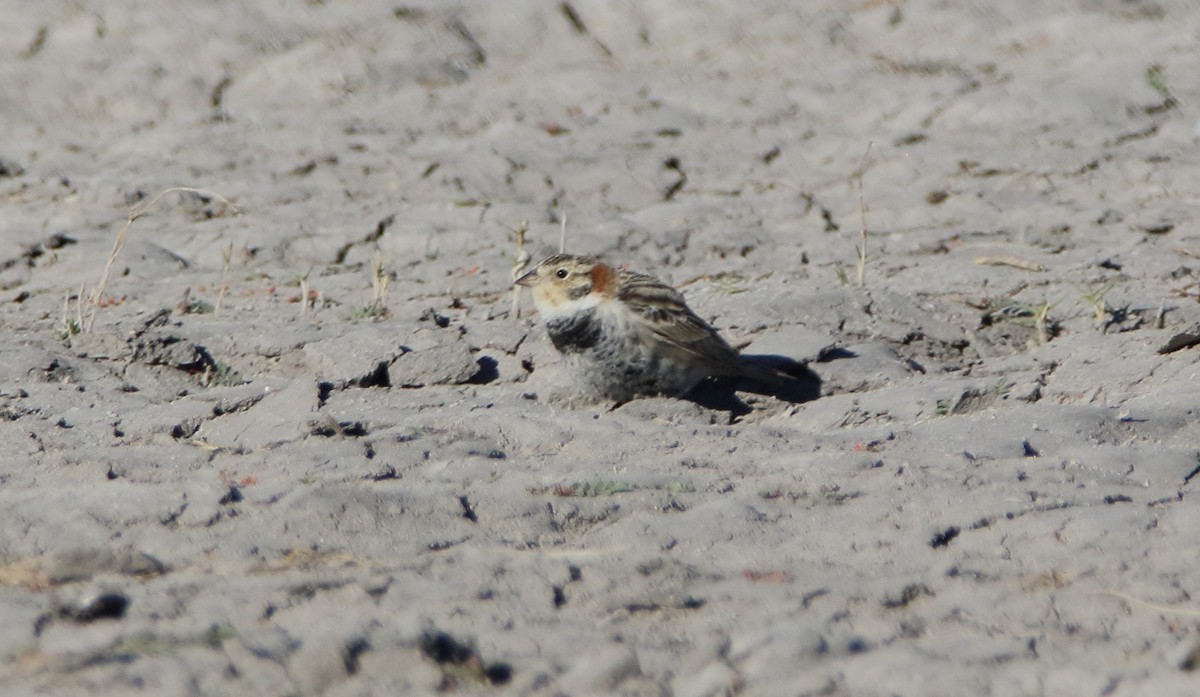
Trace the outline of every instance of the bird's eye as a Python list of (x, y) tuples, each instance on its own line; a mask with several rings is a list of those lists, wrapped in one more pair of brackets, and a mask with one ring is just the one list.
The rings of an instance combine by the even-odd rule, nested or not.
[(561, 279), (565, 279), (570, 273), (565, 269), (558, 269), (555, 274), (557, 278)]

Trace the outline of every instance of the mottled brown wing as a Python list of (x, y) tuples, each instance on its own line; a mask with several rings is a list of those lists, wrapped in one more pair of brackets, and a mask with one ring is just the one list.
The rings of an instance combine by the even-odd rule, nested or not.
[(623, 272), (617, 296), (628, 307), (645, 321), (648, 328), (661, 339), (701, 359), (710, 366), (714, 375), (737, 375), (745, 373), (739, 356), (716, 331), (687, 306), (681, 293), (649, 276), (632, 272)]

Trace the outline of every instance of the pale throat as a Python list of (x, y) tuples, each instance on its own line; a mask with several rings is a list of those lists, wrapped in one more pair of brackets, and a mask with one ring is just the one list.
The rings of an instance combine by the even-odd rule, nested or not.
[(589, 293), (577, 299), (567, 299), (560, 296), (555, 298), (548, 292), (539, 292), (536, 288), (533, 296), (539, 313), (547, 320), (567, 317), (597, 307), (604, 298), (598, 293)]

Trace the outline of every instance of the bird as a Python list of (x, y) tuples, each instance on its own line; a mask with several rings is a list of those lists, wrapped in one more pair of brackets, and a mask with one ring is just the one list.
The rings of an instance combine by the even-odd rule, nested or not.
[(681, 292), (648, 274), (614, 268), (594, 257), (556, 253), (537, 264), (535, 268), (517, 279), (514, 284), (530, 288), (539, 315), (553, 345), (563, 355), (570, 370), (588, 395), (623, 403), (639, 397), (656, 396), (683, 397), (708, 377), (747, 378), (766, 385), (777, 384), (782, 376), (749, 364), (706, 322), (688, 307)]

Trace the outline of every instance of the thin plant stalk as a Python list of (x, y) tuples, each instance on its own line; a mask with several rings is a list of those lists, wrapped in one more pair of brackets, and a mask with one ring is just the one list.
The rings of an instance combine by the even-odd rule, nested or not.
[(99, 281), (89, 294), (87, 299), (88, 313), (85, 331), (90, 332), (93, 328), (100, 299), (109, 282), (117, 258), (122, 250), (132, 224), (154, 207), (163, 196), (175, 192), (189, 192), (213, 197), (230, 206), (236, 211), (236, 206), (227, 199), (217, 194), (204, 190), (188, 187), (171, 187), (160, 192), (155, 196), (132, 207), (128, 214), (126, 222), (116, 236), (109, 254)]
[(867, 242), (868, 236), (866, 222), (866, 210), (863, 181), (865, 168), (874, 141), (869, 141), (859, 166), (854, 176), (858, 192), (860, 213), (860, 243), (857, 248), (856, 255), (857, 284), (860, 288), (865, 286), (865, 268), (867, 256)]
[[(515, 231), (515, 238), (517, 253), (514, 265), (512, 269), (512, 277), (514, 282), (523, 275), (532, 257), (525, 247), (525, 239), (528, 228), (528, 222), (523, 220)], [(514, 318), (520, 320), (520, 310), (519, 306), (521, 287), (514, 284), (512, 301), (511, 314)]]

